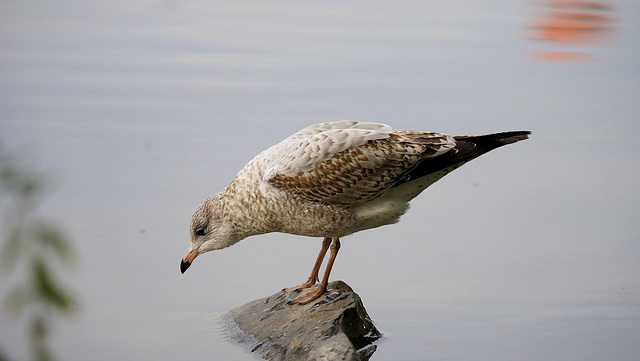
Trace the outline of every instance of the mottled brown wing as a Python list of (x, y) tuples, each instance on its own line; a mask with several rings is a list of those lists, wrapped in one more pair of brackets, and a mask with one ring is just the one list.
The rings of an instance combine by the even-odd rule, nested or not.
[(276, 187), (296, 194), (309, 201), (346, 206), (352, 206), (377, 197), (405, 178), (422, 160), (442, 154), (452, 149), (455, 144), (453, 137), (442, 133), (426, 132), (394, 131), (388, 138), (371, 140), (360, 146), (352, 147), (337, 153), (327, 160), (315, 164), (308, 170), (292, 175), (277, 174), (270, 178), (269, 182)]

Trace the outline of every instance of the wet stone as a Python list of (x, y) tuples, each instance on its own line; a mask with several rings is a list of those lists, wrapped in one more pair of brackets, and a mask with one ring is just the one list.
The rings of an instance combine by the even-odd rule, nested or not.
[(381, 337), (365, 310), (360, 297), (343, 281), (335, 281), (328, 285), (329, 292), (307, 305), (287, 304), (290, 300), (296, 296), (297, 292), (289, 294), (282, 291), (271, 296), (256, 300), (234, 309), (226, 315), (225, 320), (228, 332), (231, 338), (264, 359), (274, 361), (287, 361), (304, 360), (315, 361), (326, 360), (367, 361), (376, 349), (376, 345), (372, 343)]

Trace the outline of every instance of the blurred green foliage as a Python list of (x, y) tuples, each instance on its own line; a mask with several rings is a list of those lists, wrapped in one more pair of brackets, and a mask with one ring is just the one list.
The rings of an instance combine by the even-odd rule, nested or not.
[(56, 276), (57, 265), (69, 265), (74, 255), (73, 250), (67, 238), (58, 226), (41, 218), (38, 213), (38, 208), (45, 195), (46, 180), (43, 174), (35, 171), (18, 162), (17, 157), (5, 150), (0, 142), (0, 204), (3, 212), (2, 227), (3, 244), (0, 253), (0, 261), (3, 273), (7, 273), (11, 289), (7, 293), (4, 308), (19, 320), (27, 322), (29, 348), (33, 360), (42, 361), (53, 359), (47, 342), (52, 318), (59, 314), (67, 315), (73, 312), (76, 307), (71, 295), (61, 284)]

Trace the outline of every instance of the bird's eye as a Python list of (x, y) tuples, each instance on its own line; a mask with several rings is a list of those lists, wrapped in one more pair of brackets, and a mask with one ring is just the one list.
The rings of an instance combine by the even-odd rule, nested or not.
[(199, 236), (204, 236), (205, 234), (205, 230), (202, 228), (195, 230), (195, 234)]

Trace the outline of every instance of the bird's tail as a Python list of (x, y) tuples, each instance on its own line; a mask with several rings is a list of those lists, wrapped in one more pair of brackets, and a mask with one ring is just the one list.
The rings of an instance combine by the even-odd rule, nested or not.
[(499, 147), (527, 139), (531, 133), (530, 131), (509, 131), (504, 132), (475, 136), (455, 136), (456, 143), (455, 147), (448, 152), (432, 159), (427, 159), (423, 162), (415, 169), (411, 171), (408, 179), (415, 179), (440, 171), (446, 171), (443, 175), (461, 166), (467, 162), (477, 157)]

